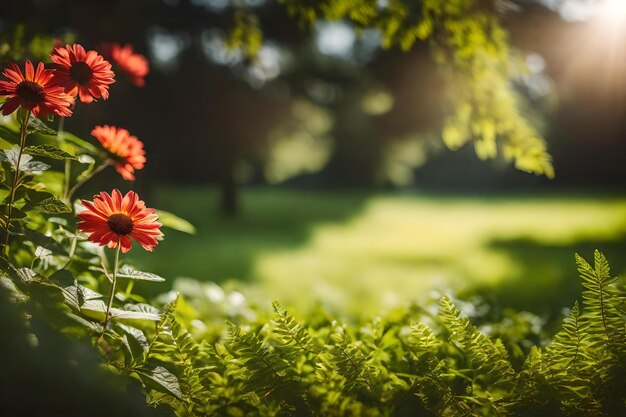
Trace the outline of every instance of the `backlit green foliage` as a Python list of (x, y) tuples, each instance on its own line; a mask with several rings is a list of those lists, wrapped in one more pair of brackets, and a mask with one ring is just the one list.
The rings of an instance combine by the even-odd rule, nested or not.
[(464, 0), (433, 0), (413, 1), (391, 0), (382, 5), (378, 2), (367, 0), (350, 1), (342, 0), (309, 1), (297, 0), (282, 0), (290, 14), (296, 17), (302, 26), (311, 26), (321, 19), (349, 21), (358, 29), (376, 28), (382, 35), (382, 46), (386, 48), (398, 47), (406, 51), (412, 48), (417, 41), (429, 41), (433, 48), (433, 55), (449, 75), (449, 95), (453, 111), (446, 121), (442, 133), (443, 140), (447, 147), (453, 150), (457, 149), (472, 141), (478, 158), (491, 160), (499, 155), (514, 163), (515, 167), (523, 171), (554, 177), (554, 171), (545, 141), (528, 120), (521, 115), (519, 98), (513, 82), (520, 69), (515, 67), (513, 56), (507, 42), (507, 33), (499, 21), (498, 1)]
[[(608, 263), (600, 252), (595, 253), (593, 267), (576, 255), (584, 289), (582, 303), (574, 305), (553, 339), (532, 347), (519, 341), (542, 336), (532, 333), (529, 327), (512, 327), (511, 321), (474, 323), (450, 298), (443, 297), (436, 312), (429, 306), (415, 305), (397, 309), (367, 322), (346, 324), (319, 310), (299, 319), (274, 301), (273, 313), (245, 308), (251, 314), (225, 313), (220, 317), (208, 316), (201, 327), (194, 323), (204, 316), (178, 296), (159, 309), (143, 303), (138, 296), (129, 297), (120, 313), (102, 338), (100, 318), (84, 306), (103, 297), (84, 266), (71, 266), (47, 277), (40, 267), (30, 268), (3, 263), (4, 283), (14, 301), (26, 307), (31, 320), (44, 314), (57, 329), (95, 344), (101, 352), (104, 365), (143, 385), (150, 406), (165, 406), (180, 416), (398, 416), (421, 415), (444, 416), (542, 416), (615, 416), (624, 411), (625, 345), (626, 341), (623, 282), (610, 276)], [(510, 353), (521, 348), (521, 360), (513, 360)]]
[(233, 23), (226, 40), (226, 46), (231, 49), (240, 49), (247, 57), (255, 57), (262, 44), (262, 34), (260, 29), (258, 20), (256, 16), (242, 9), (237, 9), (234, 14)]

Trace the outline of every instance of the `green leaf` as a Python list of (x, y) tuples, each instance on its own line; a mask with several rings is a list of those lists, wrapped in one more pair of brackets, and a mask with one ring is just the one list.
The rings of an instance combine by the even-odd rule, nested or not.
[[(103, 320), (106, 312), (106, 305), (104, 301), (100, 299), (101, 295), (83, 287), (77, 288), (73, 286), (63, 289), (64, 295), (68, 304), (80, 309), (81, 313), (88, 317), (98, 320)], [(137, 305), (127, 304), (124, 309), (114, 308), (110, 310), (111, 319), (120, 320), (141, 320), (159, 322), (161, 317), (157, 309), (151, 306), (142, 304)]]
[(52, 274), (49, 278), (52, 281), (58, 284), (63, 287), (69, 287), (73, 285), (75, 281), (75, 279), (71, 272), (67, 269), (59, 269)]
[(9, 277), (3, 276), (0, 279), (0, 287), (7, 291), (9, 296), (16, 301), (23, 302), (27, 301), (28, 297), (24, 293), (19, 290), (13, 281)]
[(22, 161), (23, 161), (20, 165), (20, 171), (33, 175), (37, 175), (50, 168), (50, 166), (42, 162), (38, 161), (30, 161), (31, 158), (23, 159), (26, 157), (30, 157), (30, 155), (22, 155)]
[(146, 304), (126, 304), (123, 310), (119, 309), (112, 309), (112, 316), (119, 319), (140, 320), (157, 321), (161, 321), (161, 316), (160, 311), (156, 308), (150, 305)]
[[(78, 308), (82, 314), (90, 318), (100, 321), (104, 319), (106, 310), (106, 306), (103, 300), (99, 299), (95, 300), (85, 300), (83, 304), (80, 306), (77, 292), (71, 293), (70, 291), (69, 293), (75, 296), (75, 304), (72, 302), (74, 299), (68, 299), (68, 295), (64, 290), (64, 296), (66, 296), (66, 300), (69, 304)], [(116, 309), (111, 309), (111, 313), (113, 316), (113, 311)]]
[(135, 356), (140, 356), (136, 354), (137, 353), (143, 353), (149, 349), (149, 343), (143, 331), (135, 327), (119, 323), (118, 325), (124, 332), (128, 334), (135, 343), (140, 350), (141, 351), (137, 352), (136, 351)]
[(61, 160), (65, 160), (67, 159), (74, 160), (78, 159), (72, 155), (53, 145), (47, 144), (41, 145), (29, 146), (24, 149), (24, 153), (32, 155), (47, 157), (52, 159)]
[(170, 394), (179, 399), (182, 399), (182, 394), (178, 380), (175, 375), (170, 372), (165, 368), (161, 366), (156, 366), (151, 368), (143, 368), (135, 369), (135, 371), (140, 377), (145, 384), (160, 392), (164, 392)]
[(84, 303), (88, 301), (102, 299), (103, 295), (92, 290), (75, 282), (74, 285), (76, 289), (79, 305), (83, 305)]
[(29, 133), (38, 133), (46, 135), (56, 135), (57, 131), (49, 127), (45, 124), (39, 119), (35, 117), (31, 117), (28, 122), (27, 131)]
[(24, 235), (24, 240), (31, 241), (34, 245), (45, 247), (53, 251), (57, 254), (68, 255), (64, 247), (52, 238), (41, 233), (41, 232), (25, 227), (23, 231)]
[(32, 205), (33, 209), (41, 213), (50, 214), (55, 214), (70, 213), (72, 212), (71, 208), (61, 201), (53, 197), (50, 197)]
[(141, 271), (137, 270), (129, 265), (125, 265), (120, 268), (117, 275), (117, 278), (124, 278), (128, 279), (137, 280), (157, 282), (164, 282), (165, 279), (155, 274)]
[(29, 283), (33, 282), (35, 278), (38, 274), (31, 269), (29, 268), (20, 268), (15, 270), (18, 277), (21, 281), (25, 283)]
[(196, 228), (189, 222), (167, 211), (161, 210), (157, 210), (157, 214), (159, 215), (159, 221), (163, 226), (185, 233), (193, 235), (197, 234)]
[(19, 148), (16, 146), (11, 149), (0, 151), (0, 161), (4, 161), (8, 162), (14, 171), (19, 157), (20, 162), (19, 167), (20, 171), (28, 174), (36, 175), (50, 168), (50, 166), (42, 162), (32, 160), (32, 156), (27, 154), (23, 154), (20, 159), (19, 154)]
[[(83, 286), (74, 280), (73, 284), (62, 288), (62, 292), (65, 299), (66, 303), (75, 309), (84, 313), (89, 311), (99, 313), (103, 313), (107, 310), (103, 301), (103, 295)], [(65, 285), (71, 276), (65, 273), (55, 277), (53, 274), (54, 281)]]

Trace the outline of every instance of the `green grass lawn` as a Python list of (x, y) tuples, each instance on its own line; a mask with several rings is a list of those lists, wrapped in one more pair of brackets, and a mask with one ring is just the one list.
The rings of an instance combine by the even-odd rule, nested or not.
[(191, 221), (198, 229), (197, 237), (166, 230), (166, 237), (153, 254), (133, 250), (132, 259), (139, 267), (162, 275), (169, 280), (158, 289), (166, 291), (176, 276), (223, 283), (229, 281), (245, 282), (245, 293), (262, 300), (276, 299), (284, 303), (306, 307), (319, 300), (327, 306), (351, 313), (367, 311), (373, 314), (380, 308), (446, 291), (478, 290), (508, 306), (539, 311), (557, 311), (572, 302), (581, 293), (573, 256), (576, 251), (589, 258), (594, 247), (604, 251), (618, 274), (626, 270), (626, 197), (606, 196), (538, 196), (520, 195), (500, 197), (482, 196), (412, 195), (304, 192), (275, 189), (245, 189), (242, 194), (242, 214), (230, 220), (216, 215), (217, 195), (208, 188), (158, 188), (148, 205), (174, 212)]

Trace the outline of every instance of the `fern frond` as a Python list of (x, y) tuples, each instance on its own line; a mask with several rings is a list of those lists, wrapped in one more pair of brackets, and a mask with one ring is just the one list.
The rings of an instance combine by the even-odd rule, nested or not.
[[(562, 328), (555, 336), (551, 345), (546, 348), (546, 359), (552, 372), (561, 373), (571, 368), (575, 368), (587, 359), (583, 351), (589, 342), (586, 336), (589, 323), (581, 319), (581, 314), (578, 302), (577, 300), (569, 315), (563, 321)], [(588, 365), (594, 367), (595, 361)]]
[(150, 344), (145, 356), (145, 363), (167, 364), (178, 380), (181, 392), (180, 400), (185, 411), (189, 414), (198, 414), (206, 407), (209, 394), (203, 381), (203, 375), (210, 367), (207, 363), (207, 357), (206, 350), (201, 350), (199, 345), (187, 330), (180, 325), (174, 315), (178, 299), (178, 297), (163, 308), (162, 318), (157, 325), (156, 335)]
[(544, 390), (547, 385), (546, 376), (548, 374), (546, 362), (543, 357), (542, 350), (534, 345), (524, 363), (517, 382), (523, 392), (520, 396), (525, 397), (533, 397), (539, 395)]
[(443, 343), (443, 341), (437, 338), (433, 331), (426, 325), (421, 323), (411, 326), (408, 340), (409, 344), (413, 349), (414, 353), (418, 354), (423, 353), (430, 353), (435, 354)]
[(368, 364), (368, 359), (362, 351), (360, 342), (352, 342), (344, 327), (335, 322), (330, 337), (331, 343), (327, 348), (328, 355), (322, 356), (322, 363), (326, 362), (326, 366), (338, 373), (346, 379), (346, 387), (347, 391), (351, 391), (359, 387), (364, 387), (370, 392), (372, 392), (372, 388), (369, 383), (368, 379), (374, 376), (373, 371)]
[(282, 359), (270, 351), (269, 347), (262, 342), (254, 333), (245, 331), (233, 323), (228, 322), (229, 340), (228, 346), (238, 364), (241, 364), (248, 372), (248, 381), (251, 389), (258, 389), (268, 392), (274, 389), (286, 375), (285, 373), (288, 366)]
[(593, 347), (607, 350), (615, 354), (626, 354), (626, 321), (621, 313), (621, 309), (624, 302), (624, 295), (616, 286), (616, 278), (611, 278), (609, 265), (604, 255), (596, 249), (594, 253), (594, 268), (579, 255), (575, 255), (579, 273), (584, 287), (583, 296), (584, 314), (589, 326), (588, 331), (593, 340)]
[(443, 297), (440, 302), (440, 320), (449, 331), (451, 338), (467, 356), (471, 365), (478, 375), (484, 377), (494, 386), (506, 387), (512, 384), (514, 371), (508, 359), (503, 345), (492, 342), (489, 338), (480, 332), (467, 318), (462, 316), (460, 311), (447, 297)]
[(307, 330), (304, 326), (294, 319), (294, 317), (282, 308), (278, 302), (274, 301), (272, 304), (277, 317), (273, 322), (273, 333), (277, 336), (274, 338), (278, 343), (277, 349), (279, 349), (282, 357), (292, 359), (302, 355), (318, 353), (319, 347), (314, 343)]

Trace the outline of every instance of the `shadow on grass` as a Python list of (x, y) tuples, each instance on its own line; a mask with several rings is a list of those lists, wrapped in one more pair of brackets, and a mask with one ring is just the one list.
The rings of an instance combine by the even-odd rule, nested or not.
[(286, 249), (294, 249), (308, 242), (313, 227), (323, 223), (344, 222), (359, 214), (368, 198), (367, 194), (331, 192), (303, 192), (266, 189), (243, 189), (241, 196), (241, 213), (235, 217), (223, 217), (218, 214), (218, 194), (210, 188), (188, 187), (181, 189), (163, 187), (156, 190), (151, 201), (154, 207), (173, 212), (196, 226), (198, 233), (193, 236), (165, 229), (166, 237), (161, 243), (154, 254), (138, 250), (130, 252), (129, 261), (146, 270), (162, 275), (168, 279), (168, 283), (151, 289), (145, 288), (148, 293), (158, 293), (166, 290), (175, 277), (184, 276), (206, 281), (223, 282), (230, 279), (249, 281), (253, 279), (252, 271), (256, 257), (263, 253)]
[(520, 269), (516, 277), (504, 280), (496, 285), (485, 285), (472, 288), (488, 298), (494, 299), (498, 304), (552, 316), (560, 314), (564, 307), (571, 307), (576, 300), (581, 300), (583, 288), (578, 273), (574, 255), (578, 253), (589, 262), (593, 263), (593, 253), (596, 248), (604, 253), (610, 263), (612, 276), (622, 276), (626, 271), (626, 233), (614, 238), (584, 239), (558, 244), (548, 244), (527, 238), (506, 240), (494, 239), (489, 244), (492, 249), (505, 254), (517, 263)]

